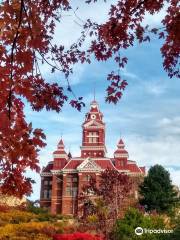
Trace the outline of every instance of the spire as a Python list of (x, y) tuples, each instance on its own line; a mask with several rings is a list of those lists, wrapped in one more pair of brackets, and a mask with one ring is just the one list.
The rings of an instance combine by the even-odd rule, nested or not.
[(120, 139), (117, 145), (117, 149), (114, 153), (114, 156), (115, 158), (128, 157), (128, 153), (125, 149), (125, 145), (122, 139)]
[(120, 139), (117, 145), (118, 149), (120, 149), (118, 148), (124, 149), (125, 145), (122, 139)]
[(95, 82), (94, 85), (94, 102), (95, 100), (95, 93), (96, 95), (95, 89), (96, 91), (95, 86)]
[(65, 150), (65, 146), (63, 141), (62, 138), (61, 138), (57, 146), (57, 150), (53, 152), (54, 156), (55, 157), (59, 157), (59, 158), (63, 157), (67, 158), (67, 155)]
[(58, 149), (64, 149), (64, 144), (62, 138), (62, 136), (57, 146)]
[(70, 151), (69, 150), (68, 157), (70, 160), (72, 157), (72, 155)]
[(99, 104), (98, 103), (95, 99), (95, 95), (94, 94), (94, 99), (93, 100), (90, 104), (90, 112), (95, 112), (93, 111), (97, 112), (100, 112), (99, 108)]

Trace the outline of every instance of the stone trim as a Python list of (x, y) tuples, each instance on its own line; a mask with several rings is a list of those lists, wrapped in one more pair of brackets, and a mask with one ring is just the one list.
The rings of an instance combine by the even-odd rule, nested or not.
[(128, 160), (127, 163), (130, 164), (136, 164), (136, 161), (130, 160)]
[(40, 175), (41, 177), (52, 176), (52, 173), (50, 172), (42, 172)]
[(63, 158), (68, 159), (68, 158), (67, 154), (53, 154), (53, 157), (56, 158)]
[(104, 146), (80, 146), (80, 149), (83, 150), (102, 150), (106, 151), (106, 147)]
[(128, 153), (121, 154), (115, 153), (114, 156), (116, 158), (118, 158), (127, 157), (128, 159), (129, 155)]
[(58, 174), (57, 175), (62, 173), (62, 171), (60, 170), (51, 170), (51, 171), (53, 175), (56, 174), (54, 175)]
[(78, 173), (78, 171), (74, 169), (64, 169), (63, 168), (62, 173)]

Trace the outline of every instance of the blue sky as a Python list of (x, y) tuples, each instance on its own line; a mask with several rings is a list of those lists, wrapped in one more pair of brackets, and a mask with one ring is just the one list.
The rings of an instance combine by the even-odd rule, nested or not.
[[(75, 66), (74, 73), (70, 79), (73, 89), (78, 96), (83, 96), (86, 106), (80, 113), (66, 104), (60, 113), (42, 111), (38, 113), (32, 111), (28, 105), (26, 108), (26, 116), (28, 120), (33, 122), (33, 126), (43, 129), (47, 137), (47, 146), (40, 153), (40, 160), (41, 166), (45, 166), (48, 162), (52, 160), (52, 153), (56, 148), (58, 142), (62, 134), (67, 152), (69, 148), (74, 156), (78, 156), (80, 151), (79, 147), (81, 144), (81, 125), (84, 119), (84, 115), (89, 109), (89, 104), (93, 98), (94, 83), (96, 87), (96, 100), (100, 103), (100, 108), (104, 115), (104, 120), (106, 123), (106, 144), (108, 152), (108, 156), (112, 156), (113, 152), (120, 137), (122, 137), (126, 145), (131, 160), (136, 160), (139, 165), (149, 167), (155, 164), (161, 164), (170, 171), (172, 180), (176, 185), (180, 185), (180, 166), (179, 162), (180, 150), (179, 144), (180, 140), (180, 94), (179, 96), (180, 82), (178, 79), (169, 79), (162, 67), (162, 60), (160, 52), (161, 41), (154, 39), (150, 44), (146, 44), (141, 45), (137, 44), (125, 53), (129, 60), (127, 66), (122, 72), (123, 77), (128, 81), (128, 87), (124, 93), (123, 97), (117, 105), (108, 104), (104, 102), (106, 88), (108, 83), (106, 79), (107, 73), (116, 68), (113, 62), (101, 63), (93, 61), (91, 65), (80, 65)], [(77, 18), (72, 14), (69, 16), (64, 16), (63, 21), (57, 28), (56, 35), (54, 40), (58, 43), (63, 42), (67, 47), (72, 41), (77, 39), (79, 34), (80, 28), (76, 22)], [(103, 21), (106, 17), (108, 6), (100, 2), (96, 5), (93, 5), (90, 9), (81, 4), (77, 13), (83, 19), (90, 16), (95, 20), (99, 22)], [(42, 66), (42, 72), (47, 81), (57, 81), (64, 86), (64, 80), (61, 74), (57, 73), (51, 75), (48, 71), (47, 66)], [(40, 190), (40, 178), (38, 174), (29, 172), (27, 173), (38, 182), (34, 185), (34, 192), (31, 197), (33, 199), (38, 199)], [(150, 22), (155, 26), (159, 24), (164, 13), (164, 9), (156, 17), (146, 16), (145, 23)], [(116, 1), (107, 1), (111, 3)], [(85, 45), (88, 46), (88, 40)]]

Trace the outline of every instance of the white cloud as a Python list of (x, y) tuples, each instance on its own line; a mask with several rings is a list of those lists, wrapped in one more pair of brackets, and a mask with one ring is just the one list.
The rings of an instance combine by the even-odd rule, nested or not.
[(144, 164), (148, 166), (156, 164), (168, 165), (170, 164), (175, 165), (179, 165), (180, 148), (177, 148), (178, 142), (179, 144), (179, 139), (175, 138), (170, 138), (170, 139), (162, 137), (154, 136), (150, 139), (142, 136), (128, 136), (127, 139), (127, 147), (129, 151), (132, 158), (137, 160), (140, 164)]
[(148, 81), (142, 81), (142, 87), (143, 87), (145, 92), (152, 95), (157, 96), (159, 96), (165, 93), (168, 87), (168, 81), (165, 79), (158, 79), (154, 78), (156, 79), (148, 79)]
[(157, 126), (160, 130), (161, 134), (163, 134), (165, 136), (170, 136), (175, 135), (179, 136), (180, 139), (180, 116), (174, 116), (176, 117), (162, 118), (162, 119), (158, 121)]
[(136, 80), (140, 78), (134, 73), (127, 70), (127, 68), (123, 68), (122, 71), (122, 75), (131, 79), (136, 79)]
[(180, 189), (180, 169), (179, 168), (175, 169), (177, 168), (169, 168), (171, 167), (167, 168), (169, 167), (165, 168), (170, 172), (171, 179), (173, 183), (174, 184), (178, 186)]

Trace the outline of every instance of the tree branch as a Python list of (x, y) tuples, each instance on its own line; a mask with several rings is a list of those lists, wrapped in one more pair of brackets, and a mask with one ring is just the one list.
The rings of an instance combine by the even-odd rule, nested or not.
[(11, 118), (11, 114), (12, 100), (12, 89), (13, 83), (12, 85), (13, 81), (13, 71), (14, 55), (14, 51), (16, 47), (17, 40), (19, 35), (19, 28), (21, 27), (23, 11), (24, 0), (21, 0), (20, 10), (19, 15), (19, 21), (18, 26), (16, 32), (16, 34), (13, 41), (11, 51), (11, 64), (10, 81), (10, 89), (8, 99), (8, 115), (9, 119)]

